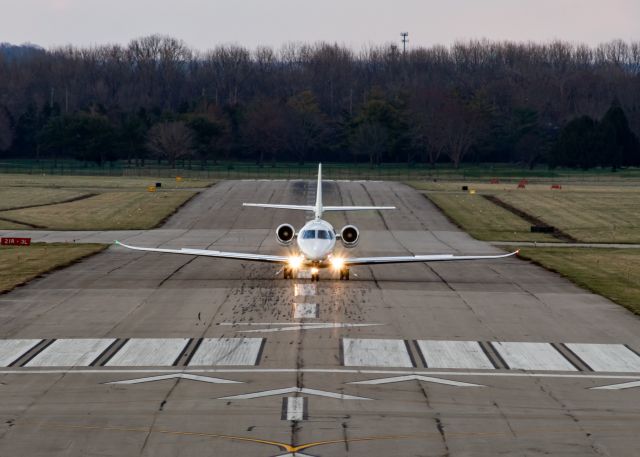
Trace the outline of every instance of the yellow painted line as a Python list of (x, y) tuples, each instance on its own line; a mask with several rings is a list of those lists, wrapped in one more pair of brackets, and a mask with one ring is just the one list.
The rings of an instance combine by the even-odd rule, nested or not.
[[(78, 430), (92, 430), (124, 432), (155, 433), (178, 436), (188, 436), (224, 439), (235, 441), (248, 442), (275, 446), (289, 453), (293, 453), (314, 447), (336, 444), (354, 443), (372, 441), (418, 439), (440, 439), (440, 434), (435, 432), (411, 435), (386, 435), (318, 441), (296, 445), (265, 439), (231, 435), (202, 432), (177, 431), (173, 430), (154, 430), (147, 428), (98, 426), (55, 423), (38, 423), (20, 422), (15, 425), (31, 425), (43, 428)], [(446, 432), (447, 439), (478, 437), (502, 437), (511, 436), (511, 432), (496, 431), (498, 432)], [(567, 429), (549, 428), (551, 429), (541, 429), (517, 430), (517, 435), (530, 434), (552, 434), (585, 433), (585, 431), (577, 428)], [(630, 433), (637, 434), (637, 428), (625, 429), (616, 428), (610, 429), (599, 428), (595, 433), (606, 433), (625, 434)]]

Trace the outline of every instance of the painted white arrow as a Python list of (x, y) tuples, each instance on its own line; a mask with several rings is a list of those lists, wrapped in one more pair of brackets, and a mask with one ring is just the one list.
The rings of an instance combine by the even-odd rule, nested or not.
[(637, 387), (640, 387), (640, 381), (632, 381), (628, 382), (617, 384), (594, 387), (590, 388), (590, 390), (619, 390)]
[(313, 395), (344, 400), (372, 400), (369, 398), (349, 395), (338, 393), (305, 388), (293, 387), (280, 389), (263, 391), (218, 398), (221, 400), (238, 400), (251, 399), (263, 397), (296, 393), (300, 393), (309, 395)]
[(203, 382), (220, 384), (243, 383), (239, 381), (228, 380), (220, 378), (202, 376), (183, 373), (177, 373), (175, 374), (171, 374), (147, 377), (118, 381), (108, 382), (105, 384), (134, 384), (157, 381), (180, 378)]
[(405, 376), (401, 376), (395, 377), (374, 379), (370, 380), (349, 382), (349, 384), (359, 384), (374, 385), (392, 383), (416, 380), (459, 387), (487, 387), (482, 385), (451, 380), (418, 375), (407, 375)]

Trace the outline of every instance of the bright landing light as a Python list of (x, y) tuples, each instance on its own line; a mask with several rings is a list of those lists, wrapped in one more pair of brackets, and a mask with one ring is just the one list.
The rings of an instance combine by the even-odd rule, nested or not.
[(302, 260), (303, 260), (301, 256), (293, 256), (289, 257), (288, 262), (290, 268), (296, 270), (300, 268), (302, 264)]
[(332, 268), (335, 270), (340, 270), (343, 268), (344, 264), (344, 259), (343, 259), (339, 257), (332, 257), (331, 260)]

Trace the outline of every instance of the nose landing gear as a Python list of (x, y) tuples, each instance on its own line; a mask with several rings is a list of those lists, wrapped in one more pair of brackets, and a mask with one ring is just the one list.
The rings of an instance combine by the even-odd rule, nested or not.
[(348, 281), (349, 279), (349, 269), (347, 268), (342, 268), (340, 271), (340, 280), (344, 280), (343, 279)]

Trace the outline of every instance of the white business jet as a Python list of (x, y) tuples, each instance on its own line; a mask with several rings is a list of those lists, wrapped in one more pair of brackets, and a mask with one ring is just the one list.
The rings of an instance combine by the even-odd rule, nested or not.
[(117, 241), (115, 243), (126, 248), (143, 251), (201, 256), (283, 264), (284, 279), (294, 278), (300, 270), (310, 270), (312, 280), (319, 281), (319, 269), (329, 268), (338, 273), (341, 280), (349, 280), (349, 267), (358, 265), (465, 260), (480, 260), (505, 258), (516, 255), (518, 251), (502, 255), (478, 256), (458, 256), (450, 254), (375, 257), (344, 257), (334, 253), (336, 240), (340, 240), (344, 248), (353, 248), (358, 244), (360, 237), (358, 228), (352, 225), (347, 225), (338, 232), (334, 230), (333, 226), (321, 218), (324, 212), (338, 211), (389, 210), (396, 209), (392, 206), (323, 206), (322, 195), (321, 165), (319, 165), (317, 182), (316, 201), (315, 205), (296, 205), (253, 203), (243, 203), (243, 206), (307, 211), (315, 213), (315, 218), (304, 225), (297, 233), (291, 224), (282, 224), (276, 228), (276, 239), (282, 246), (290, 246), (297, 241), (297, 254), (285, 256), (229, 252), (186, 248), (178, 249), (149, 248), (126, 245)]

